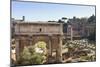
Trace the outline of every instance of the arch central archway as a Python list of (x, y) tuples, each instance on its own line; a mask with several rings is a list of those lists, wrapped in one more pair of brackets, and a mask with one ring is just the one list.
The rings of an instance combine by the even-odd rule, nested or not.
[(32, 40), (33, 45), (39, 44), (41, 42), (46, 44), (45, 48), (46, 46), (46, 55), (47, 53), (46, 58), (47, 56), (46, 60), (48, 64), (50, 61), (50, 59), (49, 59), (52, 55), (52, 42), (49, 36), (33, 36), (32, 38), (33, 42)]
[(47, 51), (47, 56), (46, 54), (47, 58), (47, 63), (55, 63), (63, 61), (62, 60), (61, 47), (60, 45), (62, 44), (62, 40), (60, 40), (60, 36), (54, 36), (44, 35), (40, 35), (42, 36), (36, 35), (38, 36), (33, 36), (32, 38), (34, 46), (37, 42), (38, 43), (40, 42), (38, 41), (45, 42)]

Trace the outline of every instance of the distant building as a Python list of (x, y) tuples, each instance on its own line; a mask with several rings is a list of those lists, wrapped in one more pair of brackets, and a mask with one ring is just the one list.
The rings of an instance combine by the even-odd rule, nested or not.
[[(75, 38), (79, 37), (82, 38), (87, 37), (92, 33), (96, 32), (96, 24), (95, 23), (91, 24), (88, 24), (76, 22), (70, 22), (72, 23), (68, 24), (67, 29), (67, 36), (71, 36), (72, 35), (73, 37), (73, 38), (77, 37)], [(72, 34), (71, 33), (71, 28), (72, 30)]]

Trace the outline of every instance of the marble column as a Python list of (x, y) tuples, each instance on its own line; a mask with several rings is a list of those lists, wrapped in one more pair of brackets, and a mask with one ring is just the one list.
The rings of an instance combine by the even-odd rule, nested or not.
[(15, 42), (16, 48), (15, 46), (16, 54), (16, 60), (18, 60), (19, 56), (19, 39), (16, 39)]
[(71, 25), (71, 42), (73, 39), (73, 29)]
[(58, 63), (62, 62), (62, 37), (59, 37), (59, 42), (57, 50), (57, 61)]
[(51, 37), (49, 35), (48, 47), (48, 63), (51, 63), (50, 60), (51, 62), (52, 52), (51, 44), (52, 46), (51, 41)]

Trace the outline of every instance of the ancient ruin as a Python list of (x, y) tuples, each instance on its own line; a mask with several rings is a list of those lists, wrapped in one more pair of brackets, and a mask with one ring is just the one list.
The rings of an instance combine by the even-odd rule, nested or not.
[[(62, 28), (62, 24), (58, 23), (46, 23), (38, 22), (40, 23), (34, 22), (30, 23), (32, 22), (19, 22), (21, 23), (16, 23), (15, 26), (15, 34), (14, 32), (15, 36), (16, 48), (16, 58), (18, 57), (20, 52), (22, 51), (25, 46), (33, 45), (39, 41), (43, 41), (46, 42), (47, 46), (46, 44), (47, 48), (48, 53), (47, 51), (48, 54), (47, 56), (48, 58), (48, 62), (49, 64), (51, 60), (53, 60), (57, 62), (62, 62), (62, 34), (63, 36)], [(52, 55), (53, 51), (54, 52), (56, 52), (56, 54), (54, 58)]]

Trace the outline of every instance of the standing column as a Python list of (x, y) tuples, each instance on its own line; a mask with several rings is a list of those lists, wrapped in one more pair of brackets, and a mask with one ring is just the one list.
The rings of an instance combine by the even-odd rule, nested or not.
[(71, 42), (73, 39), (73, 29), (71, 24)]
[(49, 36), (49, 40), (48, 43), (49, 41), (48, 46), (48, 63), (51, 63), (52, 52), (51, 48), (52, 50), (51, 45), (52, 45), (51, 42), (51, 36)]
[(56, 57), (56, 61), (57, 63), (61, 63), (62, 61), (62, 41), (63, 29), (63, 24), (60, 24), (60, 33), (61, 35), (56, 37), (58, 37), (58, 42), (56, 50), (57, 50), (56, 55), (57, 59)]
[(57, 50), (57, 61), (58, 63), (62, 62), (62, 37), (59, 37), (59, 42)]
[(15, 42), (16, 47), (15, 45), (16, 54), (16, 60), (18, 60), (19, 56), (19, 39), (16, 39)]

